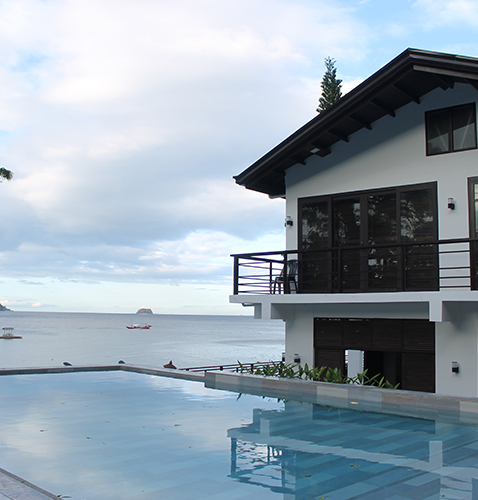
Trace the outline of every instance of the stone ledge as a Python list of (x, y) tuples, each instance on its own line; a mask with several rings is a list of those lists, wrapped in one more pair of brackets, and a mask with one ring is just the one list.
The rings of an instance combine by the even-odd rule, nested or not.
[(0, 469), (0, 497), (10, 500), (39, 500), (58, 499), (59, 497), (50, 493), (35, 485), (17, 476), (2, 469)]
[(145, 366), (140, 366), (125, 364), (119, 364), (117, 365), (87, 365), (77, 366), (55, 367), (39, 367), (17, 368), (0, 368), (0, 376), (5, 375), (21, 375), (36, 374), (59, 373), (91, 372), (96, 371), (126, 371), (173, 378), (178, 378), (196, 381), (204, 381), (204, 373), (191, 372), (175, 369), (157, 368)]
[(241, 392), (328, 405), (404, 415), (434, 418), (438, 416), (447, 418), (452, 417), (474, 422), (478, 421), (478, 398), (463, 398), (411, 391), (395, 390), (364, 386), (339, 384), (292, 379), (287, 379), (246, 374), (208, 371), (204, 373), (190, 372), (184, 370), (122, 364), (120, 365), (92, 365), (57, 367), (0, 368), (0, 376), (7, 375), (86, 372), (99, 371), (125, 371), (202, 382), (210, 388)]
[(247, 374), (225, 373), (219, 375), (213, 372), (206, 372), (205, 377), (205, 386), (210, 388), (263, 395), (284, 399), (301, 401), (330, 406), (424, 418), (453, 420), (465, 423), (478, 423), (478, 398), (462, 398), (429, 393), (363, 386), (338, 384), (292, 379), (281, 379)]

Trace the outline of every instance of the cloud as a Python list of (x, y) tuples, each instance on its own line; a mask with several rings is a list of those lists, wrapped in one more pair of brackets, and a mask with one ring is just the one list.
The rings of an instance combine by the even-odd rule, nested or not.
[(132, 282), (163, 280), (220, 281), (231, 272), (230, 252), (282, 249), (283, 202), (239, 187), (231, 179), (314, 115), (320, 87), (311, 85), (311, 68), (321, 76), (326, 55), (357, 63), (365, 58), (370, 38), (350, 7), (323, 1), (181, 0), (174, 2), (150, 0), (6, 0), (0, 4), (0, 149), (3, 164), (15, 173), (13, 182), (0, 184), (2, 223), (0, 238), (0, 270), (2, 276), (38, 280), (93, 282), (101, 280)]
[(20, 282), (19, 283), (30, 285), (33, 285), (38, 286), (38, 285), (42, 286), (45, 284), (42, 282), (36, 281), (32, 281), (23, 279), (18, 281)]
[(463, 28), (463, 23), (474, 28), (478, 28), (478, 4), (473, 0), (416, 0), (413, 4), (413, 8), (422, 11), (421, 19), (424, 23), (425, 27), (429, 29), (437, 28), (446, 25), (452, 25)]

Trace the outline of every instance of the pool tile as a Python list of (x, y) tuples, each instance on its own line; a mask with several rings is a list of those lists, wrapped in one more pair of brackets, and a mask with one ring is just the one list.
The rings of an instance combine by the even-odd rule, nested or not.
[[(438, 420), (427, 420), (323, 406), (244, 395), (208, 389), (198, 382), (156, 379), (135, 373), (116, 372), (112, 373), (64, 374), (42, 375), (39, 389), (31, 375), (10, 377), (8, 385), (0, 383), (0, 399), (12, 401), (0, 435), (0, 454), (2, 465), (9, 464), (28, 475), (28, 462), (22, 457), (43, 451), (42, 460), (32, 462), (31, 478), (40, 477), (47, 488), (79, 500), (83, 498), (156, 500), (160, 498), (188, 499), (282, 499), (292, 493), (297, 500), (306, 500), (327, 495), (330, 499), (379, 500), (404, 499), (409, 500), (440, 499), (439, 492), (444, 490), (450, 498), (472, 498), (472, 483), (478, 475), (478, 427), (452, 423), (446, 410), (430, 409)], [(470, 477), (465, 481), (455, 479), (455, 470)], [(330, 392), (338, 395), (335, 385)], [(430, 467), (433, 460), (440, 466)]]

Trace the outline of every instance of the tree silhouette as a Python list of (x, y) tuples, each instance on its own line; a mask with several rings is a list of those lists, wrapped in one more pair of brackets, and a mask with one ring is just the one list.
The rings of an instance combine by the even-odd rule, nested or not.
[(322, 92), (321, 96), (319, 99), (319, 106), (316, 111), (320, 112), (324, 111), (339, 100), (342, 96), (341, 88), (342, 80), (338, 79), (336, 75), (337, 71), (335, 64), (335, 60), (328, 56), (325, 60), (326, 71), (321, 84)]
[(4, 179), (9, 181), (10, 180), (13, 178), (13, 173), (3, 167), (0, 167), (0, 182)]

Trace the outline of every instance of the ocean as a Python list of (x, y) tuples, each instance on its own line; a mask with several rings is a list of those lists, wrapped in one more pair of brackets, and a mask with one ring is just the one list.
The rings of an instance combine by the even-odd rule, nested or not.
[[(0, 339), (0, 368), (62, 366), (65, 361), (75, 365), (115, 364), (120, 360), (134, 365), (161, 367), (170, 360), (179, 368), (198, 366), (262, 361), (279, 360), (284, 349), (284, 323), (280, 320), (269, 321), (255, 320), (250, 316), (171, 315), (31, 312), (0, 312), (0, 335), (3, 327), (14, 327), (14, 334), (23, 339)], [(151, 323), (151, 330), (128, 330), (125, 325)]]

